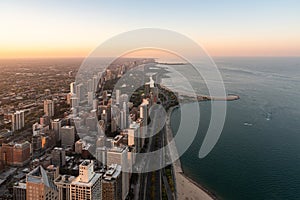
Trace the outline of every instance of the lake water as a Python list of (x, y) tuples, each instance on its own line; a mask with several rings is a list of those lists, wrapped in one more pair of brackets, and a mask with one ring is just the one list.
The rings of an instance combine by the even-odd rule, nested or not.
[[(228, 93), (238, 94), (242, 99), (236, 101), (228, 102), (226, 122), (220, 138), (215, 147), (208, 156), (202, 159), (198, 159), (198, 153), (209, 123), (210, 113), (210, 102), (200, 102), (201, 114), (200, 128), (193, 143), (181, 158), (182, 166), (185, 173), (194, 180), (216, 194), (221, 199), (255, 200), (264, 199), (300, 199), (300, 58), (214, 58), (216, 63), (220, 70)], [(174, 109), (171, 120), (173, 132), (176, 132), (180, 119), (180, 109)], [(191, 84), (197, 84), (200, 91), (205, 89), (191, 73)], [(184, 66), (173, 66), (179, 72), (184, 70)], [(169, 73), (173, 77), (177, 74)], [(186, 134), (190, 134), (187, 129)], [(180, 81), (176, 84), (181, 85)]]

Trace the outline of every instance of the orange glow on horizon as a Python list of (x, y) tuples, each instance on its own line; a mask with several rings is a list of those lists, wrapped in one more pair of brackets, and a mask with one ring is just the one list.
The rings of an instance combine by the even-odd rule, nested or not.
[[(276, 41), (271, 40), (267, 41), (262, 39), (258, 40), (251, 39), (247, 40), (243, 39), (235, 39), (225, 40), (218, 39), (220, 40), (206, 40), (200, 41), (202, 46), (210, 56), (300, 56), (300, 40), (292, 42), (290, 41)], [(13, 58), (28, 58), (59, 57), (86, 57), (93, 51), (96, 46), (89, 45), (81, 46), (80, 45), (64, 47), (60, 46), (54, 46), (53, 44), (50, 46), (33, 46), (29, 48), (25, 46), (20, 47), (16, 45), (8, 46), (8, 45), (0, 47), (0, 59)], [(165, 57), (164, 53), (156, 51), (146, 50), (148, 51), (141, 51), (131, 52), (130, 55), (132, 57), (152, 57), (156, 58)], [(104, 55), (102, 57), (109, 56), (109, 52), (108, 55)]]

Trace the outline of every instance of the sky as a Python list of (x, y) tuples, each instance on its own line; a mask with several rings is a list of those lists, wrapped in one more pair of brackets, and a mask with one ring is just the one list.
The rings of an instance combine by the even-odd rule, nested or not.
[(141, 28), (158, 28), (172, 30), (187, 36), (199, 44), (212, 56), (300, 56), (300, 0), (254, 0), (250, 1), (230, 0), (203, 0), (193, 1), (187, 0), (183, 1), (171, 0), (152, 1), (142, 0), (121, 0), (101, 1), (91, 0), (87, 1), (79, 0), (35, 0), (23, 0), (0, 1), (0, 58), (31, 57), (84, 57), (103, 42), (114, 36), (124, 32)]

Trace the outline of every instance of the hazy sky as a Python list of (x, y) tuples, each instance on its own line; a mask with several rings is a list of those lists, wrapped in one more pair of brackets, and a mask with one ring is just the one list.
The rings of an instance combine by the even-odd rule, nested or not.
[(300, 0), (254, 0), (250, 1), (234, 0), (209, 0), (187, 1), (165, 0), (157, 1), (139, 0), (135, 1), (123, 0), (100, 1), (86, 0), (40, 0), (34, 1), (26, 0), (15, 1), (0, 1), (0, 57), (37, 57), (60, 56), (85, 56), (105, 40), (117, 34), (127, 31), (140, 28), (160, 28), (173, 30), (186, 35), (200, 44), (213, 56), (300, 56)]

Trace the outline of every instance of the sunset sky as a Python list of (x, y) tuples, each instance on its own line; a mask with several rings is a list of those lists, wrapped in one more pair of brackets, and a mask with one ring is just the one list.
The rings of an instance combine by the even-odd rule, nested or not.
[(115, 35), (128, 31), (140, 28), (160, 28), (176, 31), (189, 37), (204, 47), (211, 56), (300, 56), (300, 2), (296, 0), (262, 0), (242, 1), (238, 0), (222, 1), (213, 0), (183, 1), (170, 0), (152, 1), (145, 1), (141, 0), (135, 1), (98, 1), (94, 0), (86, 1), (80, 0), (22, 1), (0, 1), (0, 58), (29, 57), (69, 57), (86, 56), (94, 49), (104, 41)]

